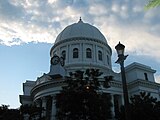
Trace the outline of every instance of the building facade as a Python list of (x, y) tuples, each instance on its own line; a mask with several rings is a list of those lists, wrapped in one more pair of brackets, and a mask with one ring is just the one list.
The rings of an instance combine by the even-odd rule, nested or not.
[[(80, 19), (78, 22), (68, 26), (58, 35), (53, 46), (50, 51), (51, 62), (50, 68), (50, 72), (46, 74), (45, 72), (41, 77), (38, 77), (36, 81), (26, 81), (23, 85), (23, 95), (20, 95), (20, 102), (22, 105), (31, 104), (35, 104), (38, 106), (44, 107), (46, 111), (42, 112), (42, 116), (47, 116), (51, 120), (55, 120), (56, 109), (55, 105), (55, 101), (54, 97), (61, 89), (64, 84), (65, 76), (68, 76), (70, 72), (74, 72), (78, 70), (84, 71), (89, 68), (99, 69), (103, 73), (102, 78), (105, 76), (113, 76), (113, 80), (110, 83), (110, 88), (101, 88), (103, 93), (110, 93), (112, 97), (112, 101), (113, 105), (112, 109), (113, 117), (115, 116), (115, 112), (117, 108), (124, 104), (123, 95), (122, 82), (120, 73), (117, 73), (112, 70), (112, 59), (111, 61), (112, 50), (108, 44), (106, 39), (100, 31), (95, 27), (87, 23), (85, 23)], [(160, 85), (155, 82), (154, 73), (157, 72), (150, 67), (139, 63), (135, 62), (125, 67), (126, 76), (129, 96), (136, 94), (138, 94), (143, 91), (150, 92), (152, 96), (153, 96), (159, 99), (160, 95), (160, 88), (159, 90)]]

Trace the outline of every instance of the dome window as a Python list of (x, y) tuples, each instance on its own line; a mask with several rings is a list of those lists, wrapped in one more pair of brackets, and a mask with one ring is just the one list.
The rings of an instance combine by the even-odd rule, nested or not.
[(107, 62), (109, 66), (109, 56), (107, 54)]
[(78, 58), (78, 50), (79, 49), (75, 48), (73, 50), (73, 58)]
[(66, 51), (64, 49), (61, 54), (64, 59), (66, 59)]
[(92, 53), (90, 48), (87, 48), (86, 51), (86, 58), (92, 58)]
[(145, 80), (149, 81), (148, 80), (148, 76), (147, 73), (144, 73)]
[(100, 51), (98, 51), (98, 58), (101, 62), (102, 60), (102, 52)]

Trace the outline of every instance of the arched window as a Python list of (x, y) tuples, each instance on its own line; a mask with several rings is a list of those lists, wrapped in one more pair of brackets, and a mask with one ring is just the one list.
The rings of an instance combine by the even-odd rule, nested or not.
[(147, 73), (144, 73), (145, 80), (148, 80), (148, 76)]
[(98, 59), (102, 61), (102, 52), (100, 51), (98, 51)]
[(64, 59), (66, 59), (66, 51), (64, 49), (61, 54)]
[(86, 51), (86, 58), (92, 58), (92, 53), (90, 48), (87, 48)]
[(78, 48), (74, 48), (73, 51), (73, 58), (78, 58)]

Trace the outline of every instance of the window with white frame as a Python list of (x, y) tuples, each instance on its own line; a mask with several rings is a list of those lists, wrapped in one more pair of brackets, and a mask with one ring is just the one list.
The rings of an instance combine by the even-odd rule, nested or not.
[(109, 56), (107, 54), (107, 63), (109, 66)]
[(102, 60), (102, 53), (99, 49), (98, 54), (98, 58), (101, 62)]
[(74, 48), (73, 51), (73, 58), (78, 58), (78, 48)]
[(86, 58), (92, 58), (92, 52), (90, 48), (87, 48), (86, 51)]

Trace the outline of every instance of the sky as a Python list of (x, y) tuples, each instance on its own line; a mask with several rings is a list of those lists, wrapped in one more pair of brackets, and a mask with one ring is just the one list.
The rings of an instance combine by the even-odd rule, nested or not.
[(17, 108), (20, 106), (19, 99), (19, 95), (23, 93), (22, 84), (27, 80), (34, 80), (34, 81), (44, 73), (48, 73), (50, 65), (50, 55), (49, 55), (51, 47), (52, 47), (57, 36), (64, 28), (71, 24), (78, 22), (80, 17), (81, 17), (83, 21), (92, 25), (98, 28), (106, 38), (108, 43), (112, 49), (113, 52), (112, 57), (112, 65), (114, 71), (119, 72), (119, 65), (114, 63), (117, 59), (116, 52), (114, 48), (118, 43), (119, 41), (126, 46), (125, 50), (125, 54), (129, 55), (126, 61), (125, 60), (125, 65), (131, 64), (133, 62), (138, 62), (149, 66), (157, 71), (155, 75), (156, 82), (160, 82), (160, 33), (160, 7), (155, 8), (150, 10), (144, 10), (144, 6), (148, 3), (148, 0), (0, 0), (0, 104), (10, 105), (10, 108)]

